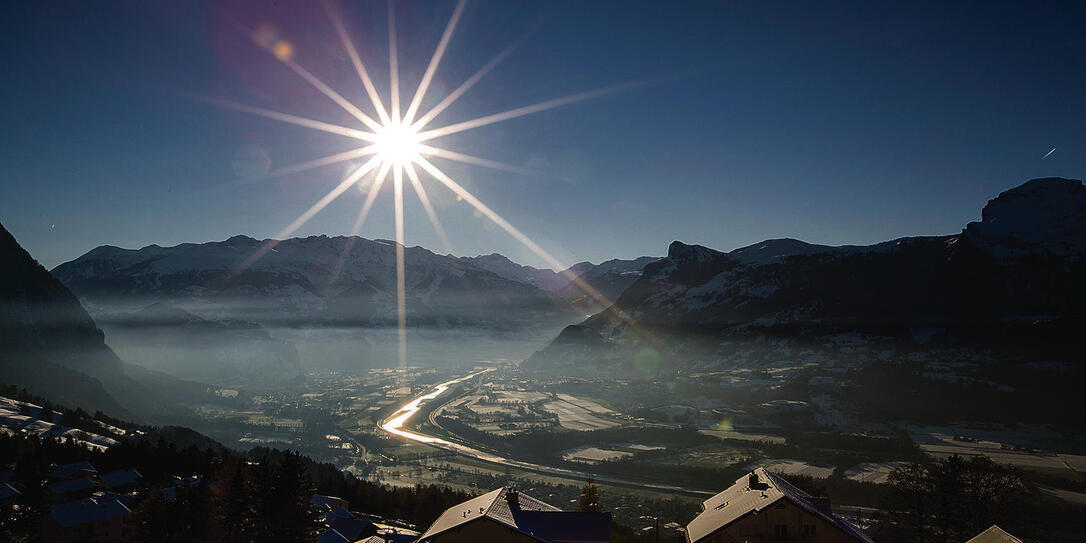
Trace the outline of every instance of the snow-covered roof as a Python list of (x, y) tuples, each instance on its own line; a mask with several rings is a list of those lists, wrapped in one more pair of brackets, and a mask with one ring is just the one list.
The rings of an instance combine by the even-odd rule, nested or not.
[(142, 478), (141, 474), (137, 471), (133, 469), (128, 469), (124, 470), (120, 470), (100, 476), (104, 483), (111, 488), (116, 488), (121, 487), (135, 483)]
[(71, 527), (124, 515), (130, 512), (129, 508), (115, 499), (100, 499), (89, 498), (55, 505), (51, 508), (50, 517), (63, 527)]
[(966, 543), (1022, 543), (1022, 541), (1014, 536), (1005, 531), (996, 525), (994, 525), (967, 541)]
[(868, 536), (851, 524), (835, 516), (816, 505), (813, 498), (805, 492), (792, 485), (782, 478), (762, 468), (758, 468), (740, 478), (730, 487), (703, 502), (703, 511), (686, 526), (687, 540), (691, 542), (698, 541), (705, 537), (751, 513), (761, 512), (781, 500), (786, 500), (836, 526), (859, 541), (868, 543), (872, 541)]
[(519, 506), (518, 511), (559, 511), (559, 509), (546, 503), (507, 487), (502, 487), (447, 509), (420, 537), (420, 541), (432, 537), (480, 518), (486, 518), (504, 525), (515, 530), (518, 530), (517, 519), (510, 507), (508, 497), (510, 491), (517, 492), (517, 499)]

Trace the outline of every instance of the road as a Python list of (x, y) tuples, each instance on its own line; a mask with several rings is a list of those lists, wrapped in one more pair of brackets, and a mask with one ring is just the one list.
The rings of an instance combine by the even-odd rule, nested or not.
[(381, 423), (380, 427), (390, 433), (414, 441), (450, 451), (479, 461), (504, 467), (512, 467), (526, 471), (571, 480), (579, 484), (590, 477), (601, 483), (617, 486), (649, 490), (705, 498), (714, 493), (680, 487), (596, 474), (563, 468), (525, 462), (488, 453), (473, 447), (441, 438), (403, 429), (403, 425), (418, 412), (424, 403), (434, 400), (444, 393), (453, 385), (473, 378), (491, 370), (484, 370), (437, 385), (433, 390), (417, 397), (406, 404)]

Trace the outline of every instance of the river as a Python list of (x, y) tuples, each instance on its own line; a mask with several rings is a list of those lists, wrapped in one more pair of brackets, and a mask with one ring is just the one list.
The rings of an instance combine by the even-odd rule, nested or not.
[(468, 380), (492, 370), (487, 369), (437, 385), (429, 392), (413, 399), (395, 412), (380, 425), (382, 429), (392, 434), (420, 443), (455, 452), (464, 456), (488, 463), (517, 468), (522, 470), (581, 482), (590, 477), (600, 483), (701, 497), (705, 497), (714, 494), (709, 492), (602, 475), (597, 475), (576, 470), (530, 463), (494, 455), (469, 446), (440, 438), (402, 429), (403, 425), (418, 412), (424, 403), (435, 399), (447, 391), (452, 385)]

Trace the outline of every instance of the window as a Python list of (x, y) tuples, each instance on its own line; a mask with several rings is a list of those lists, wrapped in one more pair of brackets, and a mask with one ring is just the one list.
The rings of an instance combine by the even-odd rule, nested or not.
[(774, 527), (774, 539), (782, 540), (787, 538), (787, 525), (783, 524), (775, 524)]
[(814, 536), (816, 533), (816, 525), (806, 524), (804, 526), (804, 536)]

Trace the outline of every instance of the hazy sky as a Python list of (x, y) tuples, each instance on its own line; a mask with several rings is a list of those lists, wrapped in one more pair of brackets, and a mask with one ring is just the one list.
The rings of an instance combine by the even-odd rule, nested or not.
[[(791, 237), (824, 244), (869, 243), (899, 236), (958, 232), (994, 195), (1036, 176), (1086, 176), (1086, 3), (1026, 3), (748, 2), (528, 2), (471, 0), (425, 103), (432, 106), (500, 51), (534, 29), (518, 50), (433, 123), (438, 126), (630, 80), (654, 84), (485, 127), (442, 140), (447, 148), (539, 170), (536, 176), (437, 162), (489, 205), (566, 262), (660, 254), (676, 239), (727, 250), (768, 238)], [(354, 102), (365, 103), (362, 86), (318, 2), (72, 2), (9, 2), (1, 24), (3, 143), (0, 149), (0, 221), (48, 268), (102, 244), (134, 247), (220, 240), (236, 234), (272, 237), (338, 182), (345, 164), (271, 180), (254, 174), (351, 148), (347, 139), (211, 106), (201, 98), (219, 98), (351, 126), (358, 123), (237, 30), (261, 26), (292, 45), (295, 60)], [(456, 2), (405, 0), (397, 4), (404, 102), (410, 98)], [(524, 248), (431, 180), (425, 180), (457, 254), (503, 253), (525, 263), (540, 264)], [(347, 27), (388, 101), (387, 15), (385, 2), (344, 2)], [(363, 191), (353, 189), (298, 231), (298, 235), (347, 234), (362, 201)], [(413, 196), (407, 207), (407, 243), (445, 252)], [(362, 236), (392, 238), (391, 192), (382, 194)]]

